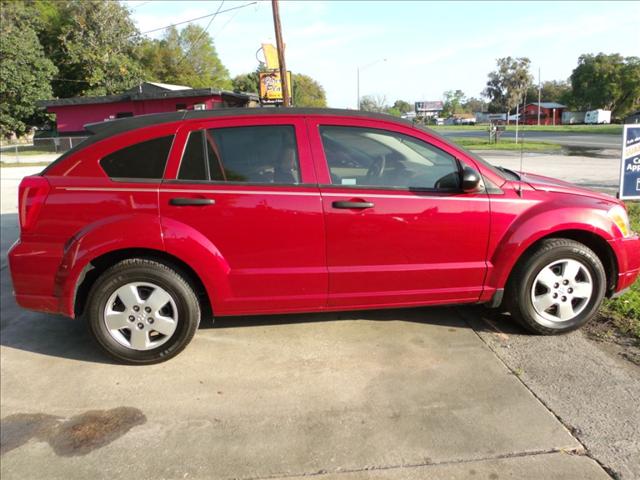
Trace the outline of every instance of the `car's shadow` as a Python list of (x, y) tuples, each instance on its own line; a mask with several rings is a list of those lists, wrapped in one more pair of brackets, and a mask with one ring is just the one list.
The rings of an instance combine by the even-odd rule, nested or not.
[[(1, 273), (2, 287), (1, 292), (2, 300), (0, 320), (0, 345), (6, 347), (48, 356), (100, 363), (115, 363), (102, 353), (89, 335), (84, 320), (27, 311), (18, 307), (12, 295), (8, 269), (4, 268)], [(274, 326), (292, 324), (343, 321), (353, 320), (380, 321), (396, 320), (450, 328), (460, 328), (493, 331), (495, 326), (505, 333), (522, 333), (521, 329), (514, 324), (508, 316), (487, 310), (478, 306), (465, 307), (429, 307), (381, 310), (300, 314), (226, 317), (216, 318), (215, 323), (208, 319), (203, 319), (200, 329), (204, 330), (249, 327), (265, 325)], [(483, 321), (483, 317), (489, 318), (493, 325)]]

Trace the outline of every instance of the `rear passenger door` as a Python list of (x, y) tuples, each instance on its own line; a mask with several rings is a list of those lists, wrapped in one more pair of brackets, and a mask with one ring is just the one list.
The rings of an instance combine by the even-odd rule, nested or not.
[(227, 284), (213, 287), (221, 293), (214, 307), (214, 314), (248, 314), (318, 309), (326, 305), (327, 285), (324, 227), (321, 203), (303, 120), (295, 117), (223, 119), (193, 122), (186, 125), (179, 131), (160, 195), (160, 209), (163, 225), (178, 222), (210, 241), (229, 268), (226, 277)]

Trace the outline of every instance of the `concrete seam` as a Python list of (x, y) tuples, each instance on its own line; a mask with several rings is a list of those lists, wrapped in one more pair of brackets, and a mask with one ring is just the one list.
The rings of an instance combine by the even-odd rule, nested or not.
[[(458, 309), (456, 309), (459, 315), (467, 324), (481, 341), (487, 346), (500, 362), (504, 365), (506, 369), (514, 375), (517, 379), (533, 396), (537, 400), (552, 414), (575, 440), (579, 443), (583, 450), (582, 454), (593, 460), (614, 480), (618, 479), (618, 475), (596, 458), (592, 456), (589, 450), (577, 436), (573, 432), (573, 428), (551, 409), (543, 399), (536, 394), (513, 369), (511, 369), (494, 348), (486, 341), (482, 337), (473, 327), (464, 314)], [(489, 326), (498, 334), (504, 335), (493, 323), (481, 316), (482, 321)]]

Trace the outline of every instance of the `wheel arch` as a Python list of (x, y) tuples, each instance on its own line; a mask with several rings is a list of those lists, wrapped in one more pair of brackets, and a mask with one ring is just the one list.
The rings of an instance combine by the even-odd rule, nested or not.
[(606, 287), (606, 295), (611, 296), (615, 289), (619, 269), (616, 256), (613, 250), (607, 241), (601, 236), (596, 233), (590, 231), (577, 229), (568, 229), (554, 232), (537, 239), (530, 244), (518, 257), (512, 266), (504, 286), (509, 284), (518, 266), (528, 258), (538, 247), (544, 240), (562, 238), (576, 241), (590, 248), (597, 256), (604, 266), (607, 284)]
[(123, 260), (134, 258), (142, 258), (157, 261), (166, 265), (182, 274), (193, 287), (200, 304), (202, 314), (202, 318), (211, 318), (213, 314), (212, 303), (204, 284), (194, 269), (188, 264), (179, 258), (164, 251), (147, 248), (124, 248), (107, 252), (92, 259), (84, 267), (76, 283), (73, 295), (73, 310), (76, 317), (83, 314), (90, 289), (102, 273), (110, 267)]

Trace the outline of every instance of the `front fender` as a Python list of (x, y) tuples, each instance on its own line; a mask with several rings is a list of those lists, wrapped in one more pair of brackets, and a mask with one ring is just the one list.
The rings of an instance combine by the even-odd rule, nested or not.
[(542, 204), (532, 208), (524, 214), (516, 218), (514, 222), (506, 229), (493, 250), (488, 255), (490, 266), (486, 283), (487, 287), (499, 289), (504, 288), (511, 272), (517, 262), (527, 250), (538, 241), (548, 236), (562, 236), (562, 232), (579, 231), (597, 235), (606, 241), (614, 240), (615, 236), (611, 221), (607, 218), (605, 210), (580, 206), (573, 206), (549, 209), (546, 205)]

